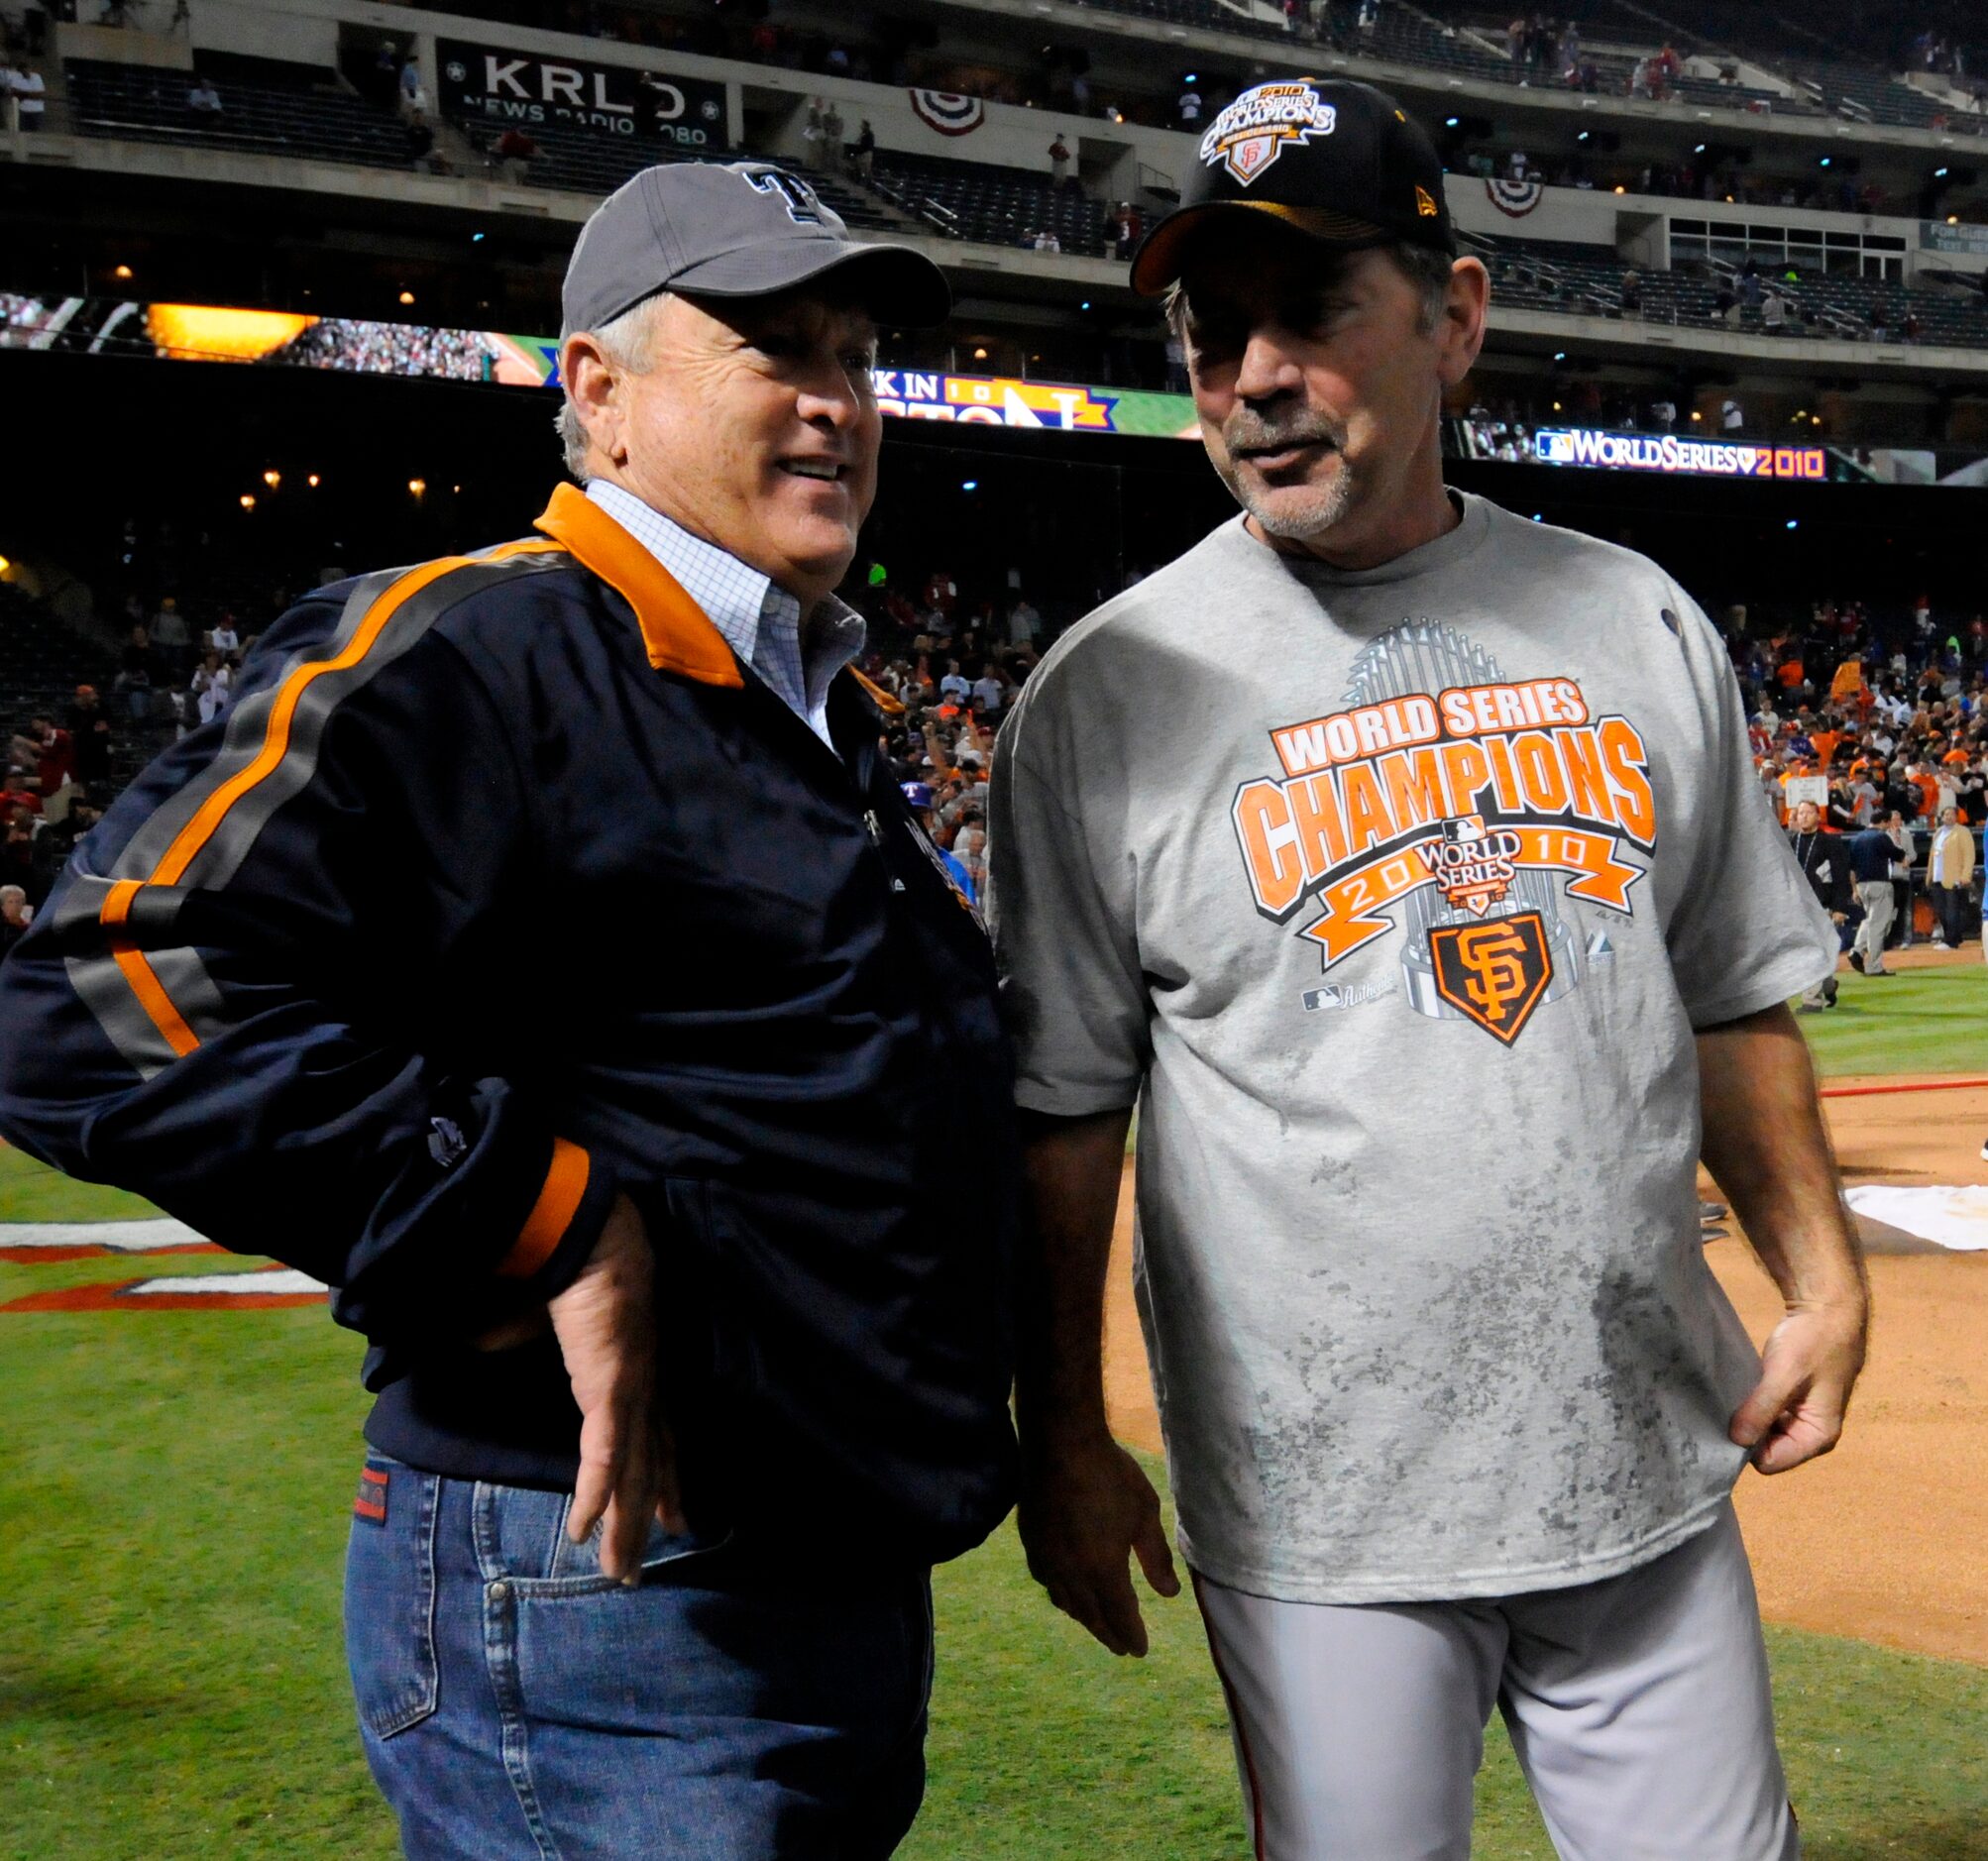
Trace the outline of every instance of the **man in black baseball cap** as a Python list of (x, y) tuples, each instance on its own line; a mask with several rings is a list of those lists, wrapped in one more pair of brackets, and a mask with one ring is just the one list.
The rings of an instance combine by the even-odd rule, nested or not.
[[(1456, 252), (1437, 156), (1403, 111), (1368, 85), (1290, 78), (1251, 88), (1208, 127), (1180, 203), (1135, 255), (1134, 286), (1168, 298), (1210, 458), (1244, 511), (1077, 625), (1035, 673), (1006, 724), (990, 790), (990, 907), (1040, 1251), (1018, 1363), (1022, 1542), (1048, 1594), (1116, 1654), (1146, 1651), (1131, 1560), (1161, 1596), (1178, 1588), (1156, 1493), (1107, 1429), (1097, 1341), (1124, 1146), (1138, 1104), (1141, 1294), (1180, 1533), (1229, 1706), (1259, 1855), (1464, 1858), (1487, 1716), (1499, 1705), (1564, 1861), (1792, 1861), (1800, 1849), (1775, 1742), (1764, 1647), (1729, 1492), (1745, 1464), (1779, 1475), (1832, 1446), (1861, 1361), (1865, 1299), (1789, 996), (1834, 966), (1834, 938), (1759, 801), (1725, 651), (1704, 616), (1656, 564), (1446, 488), (1438, 421), (1484, 339), (1486, 269)], [(1784, 1291), (1789, 1313), (1756, 1361), (1701, 1256), (1694, 1175), (1702, 1156)], [(1624, 889), (1603, 899), (1582, 846), (1616, 861)]]
[[(1443, 390), (1464, 379), (1481, 345), (1490, 282), (1476, 259), (1459, 260), (1440, 160), (1425, 134), (1388, 95), (1364, 83), (1297, 78), (1256, 85), (1221, 111), (1204, 135), (1177, 208), (1154, 226), (1135, 257), (1131, 281), (1143, 295), (1164, 296), (1168, 318), (1187, 346), (1205, 441), (1216, 469), (1268, 537), (1352, 568), (1368, 555), (1381, 561), (1449, 527), (1455, 516), (1443, 490), (1436, 420)], [(1268, 395), (1245, 361), (1245, 329), (1280, 327), (1302, 340), (1279, 351), (1283, 376)], [(1335, 337), (1329, 368), (1320, 342), (1328, 312)]]

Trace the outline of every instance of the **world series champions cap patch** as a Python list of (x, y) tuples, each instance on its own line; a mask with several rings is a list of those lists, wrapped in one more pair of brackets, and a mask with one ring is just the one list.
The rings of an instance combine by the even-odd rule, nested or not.
[(1337, 107), (1323, 99), (1308, 80), (1262, 84), (1246, 92), (1220, 112), (1202, 139), (1198, 155), (1205, 165), (1222, 164), (1237, 181), (1246, 186), (1277, 160), (1287, 144), (1307, 144), (1312, 137), (1332, 135), (1337, 123)]

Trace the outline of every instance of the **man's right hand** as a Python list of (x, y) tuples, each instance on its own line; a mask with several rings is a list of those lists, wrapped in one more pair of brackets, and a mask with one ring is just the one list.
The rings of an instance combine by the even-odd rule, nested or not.
[(625, 1195), (618, 1197), (582, 1272), (547, 1308), (581, 1415), (580, 1469), (568, 1524), (568, 1536), (578, 1544), (602, 1524), (601, 1570), (629, 1586), (639, 1581), (640, 1561), (652, 1515), (673, 1531), (685, 1530), (676, 1478), (674, 1444), (655, 1407), (655, 1331), (652, 1305), (653, 1254), (641, 1218)]
[(1129, 1558), (1136, 1556), (1149, 1586), (1160, 1596), (1177, 1596), (1180, 1587), (1154, 1487), (1134, 1458), (1106, 1433), (1074, 1443), (1064, 1442), (1032, 1453), (1025, 1444), (1023, 1489), (1017, 1518), (1030, 1572), (1046, 1589), (1051, 1602), (1090, 1632), (1110, 1653), (1145, 1656), (1148, 1637), (1130, 1573)]

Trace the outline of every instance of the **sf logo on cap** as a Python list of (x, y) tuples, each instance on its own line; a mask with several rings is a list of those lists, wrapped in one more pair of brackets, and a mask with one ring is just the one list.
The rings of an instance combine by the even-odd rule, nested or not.
[(1322, 100), (1310, 83), (1299, 81), (1266, 83), (1248, 90), (1220, 112), (1201, 141), (1199, 157), (1209, 166), (1221, 162), (1240, 184), (1247, 185), (1275, 161), (1287, 143), (1305, 144), (1314, 136), (1331, 135), (1336, 125), (1336, 107)]
[(820, 201), (814, 190), (806, 181), (781, 169), (768, 167), (749, 171), (744, 177), (756, 191), (781, 195), (790, 217), (798, 223), (823, 225)]

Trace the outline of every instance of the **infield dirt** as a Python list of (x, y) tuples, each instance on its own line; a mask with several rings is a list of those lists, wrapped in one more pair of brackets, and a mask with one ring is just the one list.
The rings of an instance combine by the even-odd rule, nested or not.
[[(1773, 1478), (1746, 1473), (1735, 1495), (1767, 1619), (1988, 1666), (1988, 1253), (1958, 1255), (1867, 1226), (1875, 1314), (1872, 1349), (1841, 1447), (1820, 1462)], [(1988, 1088), (1829, 1098), (1824, 1106), (1846, 1183), (1964, 1184), (1988, 1179), (1979, 1151), (1988, 1131)], [(1160, 1438), (1131, 1289), (1132, 1171), (1129, 1162), (1121, 1193), (1106, 1318), (1106, 1382), (1115, 1430), (1132, 1446), (1158, 1452)], [(1772, 1283), (1736, 1235), (1711, 1242), (1707, 1258), (1757, 1341), (1765, 1338), (1781, 1309)], [(1831, 1089), (1862, 1083), (1848, 1078), (1828, 1081)]]

